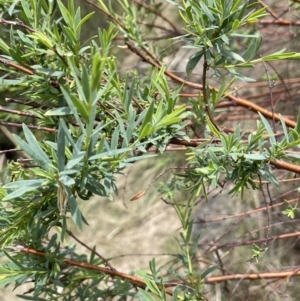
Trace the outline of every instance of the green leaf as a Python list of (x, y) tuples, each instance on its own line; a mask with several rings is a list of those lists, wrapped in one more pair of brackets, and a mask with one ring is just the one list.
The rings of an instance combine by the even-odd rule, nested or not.
[(269, 123), (263, 115), (259, 112), (258, 113), (260, 117), (262, 122), (263, 122), (264, 126), (268, 133), (270, 137), (269, 137), (271, 145), (275, 145), (276, 143), (275, 133), (273, 131)]
[(266, 155), (260, 154), (245, 154), (243, 155), (246, 159), (255, 160), (253, 161), (257, 160), (260, 161), (265, 160), (267, 159)]
[(82, 67), (82, 72), (81, 77), (83, 93), (84, 93), (86, 101), (89, 103), (91, 103), (92, 98), (91, 97), (91, 92), (90, 81), (88, 71), (86, 66), (84, 64)]
[(238, 54), (234, 52), (228, 51), (224, 49), (221, 49), (221, 53), (226, 56), (229, 57), (230, 57), (236, 60), (236, 61), (245, 62), (244, 58)]
[(139, 140), (140, 140), (144, 138), (147, 136), (149, 136), (152, 132), (152, 127), (151, 122), (148, 122), (142, 129), (140, 132), (139, 136)]
[(77, 25), (75, 29), (77, 33), (78, 31), (83, 24), (92, 17), (95, 12), (92, 12), (88, 14), (83, 17)]
[(16, 190), (9, 194), (5, 197), (4, 196), (3, 201), (6, 201), (17, 198), (18, 197), (20, 197), (26, 193), (26, 192), (34, 190), (38, 188), (39, 186), (37, 187), (23, 187)]
[(98, 154), (97, 154), (93, 156), (89, 157), (89, 161), (97, 160), (100, 159), (104, 159), (108, 157), (110, 158), (111, 157), (131, 151), (133, 150), (130, 148), (121, 148), (123, 149), (118, 149), (112, 150)]
[(198, 64), (204, 53), (204, 51), (202, 50), (200, 51), (199, 51), (192, 55), (188, 60), (188, 62), (186, 68), (186, 72), (189, 76), (190, 75), (196, 66)]
[(210, 267), (201, 274), (201, 279), (205, 279), (205, 277), (211, 273), (211, 272), (217, 268), (217, 266), (212, 266)]
[(138, 288), (140, 299), (140, 300), (145, 301), (157, 301), (157, 299), (151, 295), (151, 294), (140, 288)]
[(71, 160), (70, 159), (65, 167), (66, 170), (71, 169), (81, 161), (84, 157), (86, 153), (85, 151), (81, 151), (79, 152), (73, 156)]
[[(76, 120), (80, 126), (82, 130), (84, 133), (86, 132), (81, 120), (77, 112), (77, 109), (72, 100), (71, 96), (63, 86), (60, 87), (60, 88), (64, 96), (64, 97), (68, 104)], [(87, 117), (88, 115), (87, 110), (86, 113)], [(79, 103), (79, 106), (83, 104)]]
[(72, 17), (69, 11), (63, 4), (60, 0), (57, 0), (57, 2), (59, 6), (60, 11), (63, 17), (65, 22), (66, 22), (66, 24), (72, 28), (74, 26), (74, 22)]
[(279, 116), (282, 126), (285, 138), (287, 142), (288, 144), (289, 142), (289, 138), (287, 128), (283, 117), (280, 113)]
[(4, 53), (8, 54), (9, 53), (9, 49), (10, 49), (8, 45), (0, 38), (0, 48)]
[(28, 1), (26, 0), (21, 0), (22, 8), (29, 24), (32, 25), (34, 25), (34, 19), (28, 4)]
[(96, 53), (93, 58), (92, 67), (91, 86), (91, 90), (93, 91), (99, 89), (101, 85), (101, 80), (103, 73), (103, 61), (100, 55), (100, 53)]
[(297, 122), (295, 130), (296, 130), (299, 135), (300, 133), (300, 108), (299, 106), (297, 118)]
[(36, 179), (32, 180), (23, 180), (7, 183), (8, 184), (4, 185), (4, 188), (9, 189), (16, 189), (20, 188), (25, 187), (33, 189), (39, 188), (45, 181), (44, 179)]
[(213, 15), (209, 9), (204, 3), (203, 1), (199, 1), (199, 3), (204, 13), (209, 19), (209, 20), (212, 24), (215, 20), (214, 16)]
[(69, 204), (72, 217), (72, 218), (74, 222), (80, 230), (81, 228), (82, 230), (82, 224), (83, 220), (82, 219), (82, 215), (75, 198), (73, 194), (72, 193), (71, 189), (69, 187), (65, 187), (68, 193), (68, 204)]
[(65, 185), (66, 186), (70, 186), (75, 184), (75, 180), (67, 175), (62, 175), (61, 177), (60, 175), (59, 181)]
[(139, 138), (140, 139), (143, 139), (141, 138), (140, 138), (141, 134), (144, 130), (145, 127), (149, 128), (149, 124), (148, 126), (149, 123), (151, 128), (153, 114), (154, 112), (154, 101), (152, 101), (146, 112), (146, 114), (143, 121), (140, 131)]
[(51, 109), (45, 112), (45, 116), (63, 116), (72, 114), (72, 112), (70, 108), (68, 107), (61, 107), (57, 108)]
[(257, 80), (244, 76), (241, 74), (237, 72), (233, 69), (231, 68), (227, 68), (228, 72), (230, 73), (239, 79), (246, 82), (254, 82)]
[(28, 144), (22, 140), (19, 136), (13, 134), (14, 137), (17, 142), (24, 151), (35, 161), (45, 170), (49, 170), (49, 164), (51, 164), (51, 162), (47, 155), (45, 153), (40, 146), (35, 137), (24, 123), (22, 125), (26, 140), (27, 140)]
[(59, 171), (60, 171), (64, 170), (65, 162), (65, 136), (62, 124), (62, 119), (60, 119), (59, 127), (58, 131), (57, 140), (57, 149), (58, 163)]
[(252, 38), (250, 45), (249, 46), (242, 56), (243, 57), (245, 61), (249, 61), (253, 59), (255, 57), (259, 50), (262, 43), (262, 37)]
[(15, 79), (6, 79), (2, 77), (0, 79), (0, 85), (5, 86), (12, 86), (10, 85), (14, 86), (19, 85), (27, 81), (26, 80), (25, 78)]

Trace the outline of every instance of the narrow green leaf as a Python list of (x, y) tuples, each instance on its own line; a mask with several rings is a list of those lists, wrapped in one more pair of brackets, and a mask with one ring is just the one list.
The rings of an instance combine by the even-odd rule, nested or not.
[(230, 73), (239, 79), (246, 82), (255, 82), (256, 80), (252, 78), (247, 77), (235, 71), (235, 70), (231, 68), (227, 68), (228, 72)]
[(72, 114), (72, 112), (70, 108), (68, 107), (61, 107), (57, 108), (51, 109), (45, 112), (45, 116), (63, 116)]
[(64, 131), (62, 127), (62, 119), (60, 119), (59, 127), (58, 131), (57, 140), (57, 149), (58, 163), (59, 171), (60, 171), (64, 170), (65, 164), (65, 135)]
[(10, 53), (9, 52), (9, 48), (10, 49), (8, 45), (3, 41), (4, 40), (0, 38), (0, 49), (6, 54)]
[(90, 161), (106, 158), (104, 157), (113, 157), (119, 154), (124, 154), (133, 150), (130, 148), (121, 148), (123, 149), (118, 149), (112, 150), (95, 155), (90, 157), (89, 160)]
[(23, 180), (7, 183), (8, 184), (4, 185), (4, 188), (9, 189), (15, 189), (25, 187), (33, 189), (39, 188), (45, 181), (44, 179), (35, 179), (33, 180)]
[(63, 17), (65, 22), (66, 22), (67, 26), (70, 26), (72, 29), (74, 25), (73, 19), (69, 11), (63, 4), (60, 0), (57, 0), (57, 2), (59, 6), (60, 11)]
[(199, 3), (204, 13), (209, 19), (209, 20), (212, 24), (215, 20), (214, 16), (213, 15), (209, 9), (205, 4), (203, 1), (200, 1)]
[(85, 98), (88, 103), (91, 103), (91, 90), (89, 76), (87, 68), (84, 64), (82, 67), (82, 72), (81, 77), (83, 93), (85, 94)]
[(144, 126), (143, 127), (141, 131), (140, 130), (139, 139), (140, 140), (146, 137), (147, 136), (149, 136), (152, 132), (152, 126), (150, 122), (148, 123)]
[(62, 175), (61, 177), (60, 175), (59, 181), (65, 185), (66, 186), (70, 186), (75, 184), (75, 180), (67, 175)]
[(259, 112), (258, 113), (260, 117), (262, 122), (263, 122), (264, 126), (268, 133), (270, 137), (269, 138), (271, 145), (275, 145), (276, 143), (275, 133), (273, 131), (269, 123), (263, 115)]
[(242, 56), (243, 57), (245, 61), (249, 61), (253, 59), (255, 57), (259, 50), (262, 43), (262, 37), (259, 37), (251, 39), (251, 42), (249, 46)]
[(111, 142), (110, 146), (111, 150), (114, 150), (118, 148), (118, 146), (120, 135), (119, 136), (120, 132), (120, 128), (118, 125), (113, 132), (111, 140)]
[[(141, 300), (144, 301), (156, 301), (158, 300), (151, 295), (151, 294), (140, 288), (138, 288), (139, 293), (140, 297)], [(170, 0), (166, 0), (168, 1)]]
[[(152, 101), (146, 112), (142, 125), (140, 131), (140, 135), (143, 132), (145, 127), (147, 126), (149, 129), (149, 125), (147, 124), (150, 124), (150, 128), (152, 123), (152, 118), (154, 111), (154, 101)], [(141, 137), (140, 139), (142, 139)]]
[(260, 161), (265, 160), (268, 158), (265, 155), (261, 154), (244, 154), (243, 156), (247, 159), (253, 160), (253, 161), (257, 160)]
[(76, 26), (75, 30), (77, 31), (75, 32), (78, 32), (80, 28), (80, 26), (81, 28), (83, 24), (92, 17), (95, 12), (92, 12), (84, 16)]
[(28, 4), (28, 1), (26, 0), (21, 0), (22, 8), (28, 22), (31, 26), (34, 26), (34, 19)]
[(14, 86), (19, 85), (27, 81), (25, 78), (17, 79), (6, 79), (3, 77), (1, 77), (0, 80), (0, 85), (5, 86)]
[(197, 64), (198, 64), (204, 53), (204, 52), (205, 51), (201, 50), (192, 55), (188, 60), (188, 62), (186, 66), (186, 72), (189, 76), (195, 68)]
[(63, 119), (60, 119), (60, 127), (63, 129), (65, 136), (69, 142), (72, 146), (72, 147), (76, 148), (75, 149), (77, 153), (79, 151), (76, 146), (75, 142), (72, 137), (70, 133), (66, 124)]
[(82, 224), (83, 220), (82, 219), (82, 215), (75, 198), (73, 194), (72, 193), (71, 189), (69, 187), (65, 187), (68, 193), (68, 204), (69, 204), (72, 217), (72, 218), (74, 222), (80, 230), (81, 228), (82, 230)]
[[(65, 99), (67, 102), (76, 120), (80, 126), (82, 131), (85, 133), (86, 131), (79, 116), (77, 112), (77, 109), (72, 100), (71, 97), (67, 91), (62, 85), (61, 87), (60, 87)], [(86, 114), (88, 115), (87, 111)]]
[(205, 277), (211, 273), (211, 272), (217, 268), (217, 266), (212, 266), (210, 267), (201, 274), (201, 279), (205, 279)]
[(17, 142), (24, 151), (35, 161), (45, 170), (49, 170), (49, 164), (51, 164), (51, 162), (47, 155), (44, 152), (38, 143), (34, 136), (25, 124), (22, 124), (23, 128), (26, 139), (28, 143), (24, 142), (21, 138), (16, 135), (12, 134)]
[(37, 189), (37, 187), (23, 187), (21, 188), (20, 188), (7, 195), (7, 196), (3, 198), (3, 201), (6, 201), (17, 198), (18, 197), (20, 197), (26, 193), (26, 192), (31, 191)]
[(296, 130), (299, 135), (300, 133), (300, 108), (299, 106), (297, 118), (297, 122), (295, 130)]
[(283, 117), (280, 113), (279, 115), (282, 126), (285, 138), (287, 142), (288, 144), (289, 142), (289, 138), (287, 128)]
[(80, 162), (84, 157), (86, 153), (85, 151), (81, 151), (79, 152), (73, 156), (71, 160), (70, 159), (65, 167), (66, 171), (67, 170), (72, 168)]

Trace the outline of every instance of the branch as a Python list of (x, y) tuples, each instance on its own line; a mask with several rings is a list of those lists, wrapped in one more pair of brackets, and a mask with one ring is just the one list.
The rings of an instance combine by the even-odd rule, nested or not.
[[(217, 250), (215, 249), (229, 248), (233, 248), (246, 245), (250, 245), (254, 243), (261, 243), (266, 241), (266, 238), (261, 238), (263, 239), (256, 239), (239, 242), (230, 242), (225, 244), (207, 243), (200, 243), (197, 245), (202, 246), (208, 246), (213, 248), (213, 251)], [(295, 237), (299, 237), (300, 235), (300, 231), (297, 232), (287, 233), (286, 234), (276, 235), (270, 237), (269, 236), (267, 240), (285, 239)]]
[(132, 0), (132, 1), (148, 10), (157, 16), (158, 16), (171, 26), (175, 33), (180, 34), (184, 34), (179, 32), (177, 28), (169, 19), (164, 16), (158, 11), (154, 9), (142, 1), (136, 0)]
[[(233, 218), (243, 217), (248, 216), (255, 213), (261, 212), (266, 210), (266, 207), (264, 206), (257, 208), (249, 211), (235, 214), (228, 215), (224, 217), (219, 217), (206, 220), (197, 220), (199, 221), (193, 223), (197, 224), (202, 224), (211, 222), (215, 222), (222, 221)], [(283, 205), (294, 203), (299, 201), (297, 197), (296, 199), (293, 199), (275, 204), (273, 205), (269, 205), (269, 208), (274, 208), (279, 207)]]
[[(260, 112), (264, 116), (270, 119), (275, 118), (273, 119), (277, 121), (281, 121), (280, 120), (279, 114), (275, 113), (273, 114), (269, 111), (262, 107), (252, 102), (245, 99), (236, 97), (232, 95), (226, 95), (226, 98), (239, 105), (255, 112)], [(165, 74), (174, 81), (187, 86), (194, 89), (203, 90), (203, 86), (199, 84), (192, 82), (186, 80), (182, 78), (177, 76), (173, 73), (165, 69)], [(162, 64), (156, 63), (151, 60), (139, 49), (130, 44), (131, 43), (126, 42), (126, 44), (131, 51), (135, 53), (142, 58), (142, 59), (158, 69), (162, 69)], [(284, 120), (287, 126), (294, 128), (297, 123), (287, 118), (283, 117)], [(214, 88), (217, 94), (219, 89)], [(213, 87), (208, 87), (211, 89)]]
[(250, 280), (267, 279), (279, 279), (289, 277), (293, 277), (300, 276), (300, 272), (298, 267), (295, 273), (295, 270), (283, 272), (274, 272), (264, 273), (244, 274), (237, 274), (222, 276), (207, 277), (205, 281), (206, 284), (214, 284), (220, 282), (231, 280), (235, 280), (246, 279)]
[(11, 67), (25, 73), (29, 75), (34, 75), (35, 73), (30, 69), (17, 64), (12, 62), (8, 60), (6, 60), (0, 57), (0, 63), (2, 63), (3, 64)]
[[(95, 271), (103, 273), (112, 277), (118, 277), (124, 280), (128, 280), (132, 285), (137, 287), (144, 288), (148, 287), (143, 279), (138, 277), (132, 276), (128, 274), (120, 272), (107, 268), (101, 267), (87, 263), (73, 260), (64, 257), (63, 262), (66, 264), (71, 266), (75, 266), (81, 268)], [(20, 247), (20, 252), (22, 252), (42, 257), (46, 257), (46, 254), (47, 253), (43, 252), (33, 249), (21, 246)], [(173, 295), (173, 291), (166, 289), (166, 293), (171, 296)], [(48, 254), (47, 254), (48, 257), (50, 255)]]
[(22, 22), (11, 21), (0, 18), (0, 24), (3, 24), (4, 26), (8, 25), (19, 26), (24, 28), (31, 32), (37, 32), (34, 29), (26, 25)]
[[(44, 131), (48, 132), (53, 133), (57, 132), (57, 129), (50, 128), (37, 126), (33, 125), (27, 125), (28, 128), (38, 130)], [(22, 123), (18, 123), (8, 122), (0, 121), (0, 125), (2, 125), (6, 127), (9, 126), (20, 128), (22, 128)]]
[(91, 248), (83, 242), (76, 237), (70, 230), (66, 230), (67, 233), (75, 240), (90, 251), (97, 256), (104, 262), (105, 266), (109, 267), (110, 269), (111, 270), (116, 271), (116, 269), (100, 254), (94, 249)]

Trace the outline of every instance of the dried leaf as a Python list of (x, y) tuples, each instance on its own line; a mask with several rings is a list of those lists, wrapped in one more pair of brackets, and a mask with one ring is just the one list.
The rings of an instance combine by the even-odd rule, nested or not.
[(147, 190), (146, 190), (139, 192), (139, 193), (130, 199), (130, 201), (134, 201), (140, 198), (145, 194)]

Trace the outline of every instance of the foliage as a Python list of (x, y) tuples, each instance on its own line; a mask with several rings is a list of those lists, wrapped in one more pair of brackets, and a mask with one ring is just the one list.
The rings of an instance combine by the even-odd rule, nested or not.
[[(283, 130), (283, 138), (277, 140), (275, 129), (261, 112), (254, 131), (250, 132), (238, 125), (233, 132), (220, 128), (215, 121), (213, 113), (220, 101), (233, 93), (232, 86), (236, 80), (254, 81), (242, 72), (246, 68), (254, 68), (258, 63), (279, 60), (299, 60), (300, 53), (279, 51), (263, 56), (257, 55), (263, 42), (259, 34), (244, 34), (244, 28), (267, 16), (266, 8), (258, 8), (256, 3), (248, 1), (229, 1), (219, 0), (168, 2), (175, 5), (184, 23), (184, 32), (175, 37), (195, 52), (187, 59), (186, 72), (189, 77), (198, 65), (202, 65), (202, 84), (198, 86), (203, 92), (189, 102), (193, 110), (187, 111), (187, 105), (179, 96), (188, 81), (171, 78), (181, 85), (175, 86), (168, 80), (169, 72), (154, 56), (155, 51), (139, 25), (139, 7), (133, 6), (126, 0), (119, 1), (123, 10), (120, 15), (100, 0), (96, 8), (111, 19), (107, 29), (99, 30), (96, 36), (86, 41), (80, 34), (86, 21), (94, 17), (92, 13), (82, 17), (80, 7), (76, 8), (72, 0), (67, 3), (42, 0), (20, 0), (1, 3), (1, 36), (0, 40), (1, 84), (9, 91), (17, 92), (24, 101), (22, 107), (30, 106), (31, 117), (36, 120), (36, 124), (14, 123), (23, 130), (14, 136), (16, 143), (30, 159), (28, 164), (21, 160), (10, 162), (3, 175), (3, 186), (0, 190), (0, 245), (7, 262), (0, 266), (0, 284), (7, 285), (14, 282), (17, 287), (32, 280), (34, 287), (30, 295), (19, 296), (26, 300), (89, 300), (135, 297), (145, 301), (166, 300), (169, 294), (173, 300), (206, 300), (204, 285), (207, 276), (217, 268), (212, 266), (203, 271), (193, 265), (201, 235), (193, 236), (193, 209), (200, 195), (207, 199), (209, 189), (231, 184), (230, 194), (243, 197), (246, 191), (261, 190), (263, 180), (281, 189), (272, 167), (278, 167), (278, 160), (297, 162), (299, 155), (293, 151), (300, 146), (300, 113), (293, 129), (282, 115), (276, 116)], [(91, 249), (90, 256), (79, 254), (76, 249), (65, 245), (65, 234), (71, 235), (69, 228), (71, 219), (80, 230), (89, 223), (80, 210), (78, 199), (89, 201), (94, 195), (112, 200), (119, 193), (115, 178), (137, 162), (155, 156), (150, 149), (164, 154), (170, 143), (189, 146), (185, 165), (163, 188), (165, 200), (173, 206), (182, 226), (179, 238), (181, 269), (169, 269), (167, 278), (162, 276), (161, 268), (156, 268), (155, 258), (149, 264), (150, 272), (140, 270), (137, 277), (116, 271), (106, 259)], [(112, 52), (116, 38), (121, 33), (126, 47), (151, 65), (145, 76), (129, 74), (122, 77)], [(185, 130), (189, 121), (205, 133), (201, 144), (190, 146), (194, 136)], [(209, 86), (207, 72), (211, 68), (214, 77), (222, 77), (219, 88)], [(253, 244), (253, 259), (258, 259), (267, 249)], [(234, 48), (235, 41), (241, 38), (246, 39), (247, 49)], [(291, 207), (283, 213), (293, 218), (296, 210)], [(167, 285), (171, 280), (177, 284), (175, 290), (169, 289)], [(147, 191), (143, 191), (131, 200), (138, 200)], [(160, 8), (154, 6), (152, 12)]]

